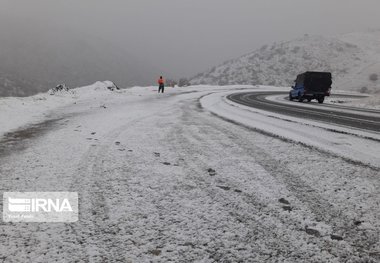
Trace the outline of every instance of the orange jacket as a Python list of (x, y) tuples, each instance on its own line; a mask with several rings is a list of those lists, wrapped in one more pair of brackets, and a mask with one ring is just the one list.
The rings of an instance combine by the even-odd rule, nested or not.
[(164, 80), (165, 79), (161, 78), (159, 79), (158, 80), (158, 84), (161, 84), (159, 85), (164, 84)]

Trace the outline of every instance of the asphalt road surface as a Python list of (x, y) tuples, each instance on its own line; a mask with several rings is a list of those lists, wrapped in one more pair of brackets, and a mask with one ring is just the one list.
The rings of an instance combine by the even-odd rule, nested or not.
[[(354, 128), (370, 131), (380, 132), (380, 111), (354, 108), (342, 106), (338, 106), (329, 104), (322, 104), (312, 103), (316, 105), (320, 108), (315, 108), (305, 107), (305, 104), (311, 104), (306, 102), (301, 103), (295, 101), (294, 104), (286, 104), (279, 101), (271, 101), (265, 98), (272, 95), (279, 95), (283, 94), (285, 98), (288, 93), (280, 92), (248, 92), (244, 93), (235, 93), (228, 96), (227, 98), (234, 102), (259, 109), (276, 113), (284, 114), (289, 116), (303, 118), (311, 120), (314, 120), (326, 123)], [(341, 97), (354, 97), (350, 95), (335, 95)], [(351, 112), (342, 111), (342, 109), (349, 109)]]

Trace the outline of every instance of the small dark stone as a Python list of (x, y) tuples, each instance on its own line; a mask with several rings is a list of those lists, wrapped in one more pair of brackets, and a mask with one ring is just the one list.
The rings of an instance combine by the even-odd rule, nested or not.
[(243, 190), (235, 189), (234, 192), (241, 193), (242, 191)]
[(156, 157), (160, 157), (160, 153), (158, 152), (154, 152), (154, 154)]
[(341, 241), (343, 240), (343, 237), (337, 235), (331, 234), (330, 236), (332, 240), (336, 240)]
[(129, 151), (128, 149), (128, 152), (132, 152), (134, 151), (130, 149)]
[(91, 135), (95, 135), (96, 133), (97, 132), (92, 132)]
[(125, 149), (117, 149), (120, 151), (125, 151)]
[(280, 198), (278, 201), (283, 204), (289, 205), (290, 203), (290, 202), (283, 198)]
[(283, 210), (288, 211), (292, 211), (292, 207), (288, 206), (282, 206)]
[(118, 141), (115, 142), (116, 145), (120, 145), (120, 142)]
[(171, 165), (171, 163), (167, 162), (163, 162), (164, 165)]
[(360, 221), (358, 220), (353, 223), (357, 226), (358, 226), (362, 224), (363, 222), (364, 221)]

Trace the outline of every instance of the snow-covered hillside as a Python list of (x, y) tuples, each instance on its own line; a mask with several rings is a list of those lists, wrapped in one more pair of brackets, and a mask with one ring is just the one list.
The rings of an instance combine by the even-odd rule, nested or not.
[(353, 33), (335, 37), (310, 36), (306, 35), (300, 38), (286, 42), (276, 43), (270, 45), (266, 45), (251, 53), (236, 59), (228, 61), (208, 71), (197, 75), (191, 81), (192, 84), (211, 84), (216, 85), (239, 84), (258, 84), (280, 86), (288, 86), (292, 85), (296, 75), (305, 71), (332, 71), (334, 78), (334, 84), (335, 88), (360, 91), (365, 92), (380, 92), (380, 30), (378, 31), (370, 31), (363, 33)]

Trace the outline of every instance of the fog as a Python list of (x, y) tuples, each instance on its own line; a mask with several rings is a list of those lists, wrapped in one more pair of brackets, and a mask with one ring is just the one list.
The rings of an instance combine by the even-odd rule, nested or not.
[[(0, 0), (0, 15), (10, 31), (17, 22), (15, 29), (27, 25), (32, 31), (60, 29), (68, 35), (64, 37), (70, 38), (71, 32), (104, 40), (108, 43), (123, 48), (141, 62), (174, 78), (189, 77), (224, 61), (250, 52), (264, 44), (276, 41), (289, 40), (307, 33), (311, 34), (332, 35), (355, 31), (361, 31), (380, 27), (380, 2), (376, 0), (320, 0), (316, 1), (296, 0), (154, 0), (105, 0)], [(41, 30), (40, 24), (49, 25)]]

